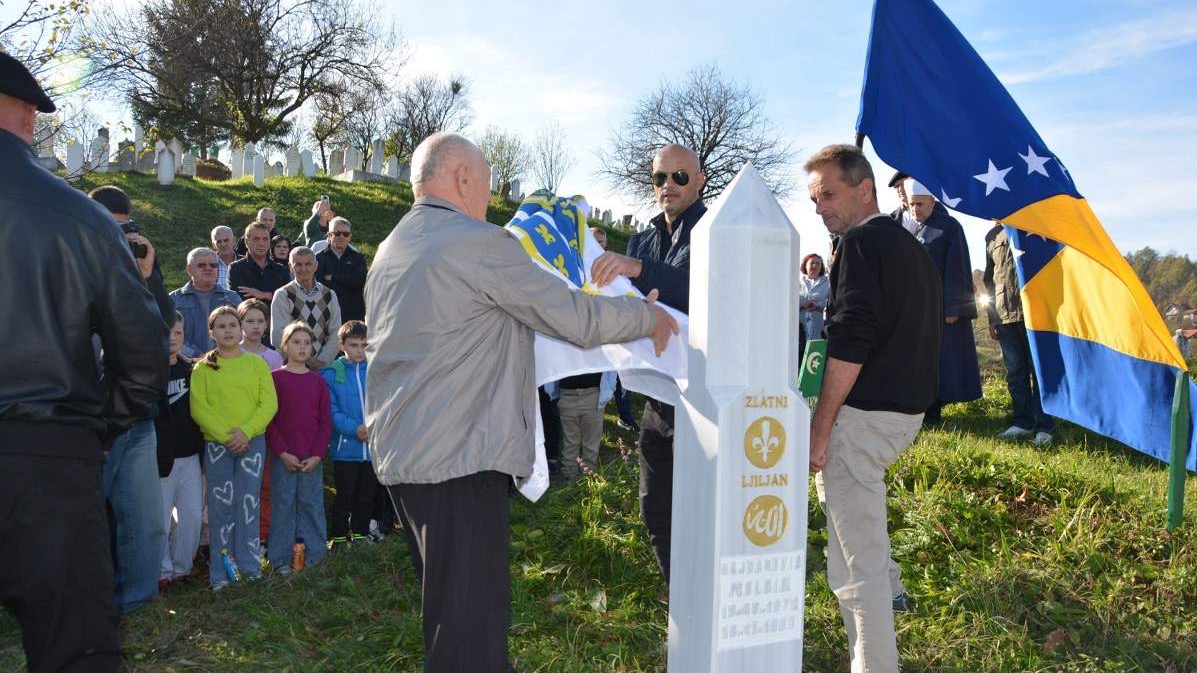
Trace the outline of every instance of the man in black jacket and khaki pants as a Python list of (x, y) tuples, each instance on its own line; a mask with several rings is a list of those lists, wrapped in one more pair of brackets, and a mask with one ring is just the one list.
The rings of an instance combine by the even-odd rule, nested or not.
[[(0, 337), (5, 344), (0, 360), (0, 538), (0, 599), (21, 625), (29, 671), (116, 671), (120, 662), (118, 613), (113, 594), (113, 572), (100, 476), (107, 442), (150, 413), (152, 404), (166, 389), (167, 330), (122, 234), (108, 212), (36, 163), (31, 147), (36, 112), (53, 112), (55, 107), (23, 64), (0, 52), (0, 205), (0, 264), (6, 281), (0, 284)], [(107, 352), (101, 382), (91, 336), (99, 335)]]
[(899, 669), (894, 626), (884, 480), (886, 468), (911, 444), (937, 391), (942, 292), (937, 270), (923, 246), (894, 220), (879, 213), (873, 171), (860, 150), (850, 145), (831, 145), (806, 161), (810, 197), (829, 232), (840, 239), (830, 273), (831, 290), (827, 313), (827, 366), (810, 434), (810, 460), (820, 501), (828, 518), (828, 584), (838, 599), (848, 636), (852, 673), (897, 673)]

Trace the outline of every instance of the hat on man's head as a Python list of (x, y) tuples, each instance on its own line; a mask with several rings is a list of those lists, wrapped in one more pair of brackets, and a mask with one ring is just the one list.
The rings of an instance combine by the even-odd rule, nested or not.
[(39, 112), (48, 113), (56, 111), (56, 106), (51, 100), (26, 67), (14, 57), (0, 50), (0, 93), (13, 97), (35, 106)]
[(891, 188), (896, 188), (902, 181), (906, 180), (909, 176), (903, 172), (897, 171), (890, 180), (887, 186)]
[(906, 193), (908, 197), (923, 196), (929, 196), (934, 198), (934, 196), (924, 185), (913, 178), (907, 178), (904, 185)]

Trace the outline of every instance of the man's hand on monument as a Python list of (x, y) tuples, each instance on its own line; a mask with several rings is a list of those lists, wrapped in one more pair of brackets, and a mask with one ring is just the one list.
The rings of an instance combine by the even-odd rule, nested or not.
[(604, 252), (593, 262), (591, 270), (591, 279), (594, 284), (600, 287), (608, 285), (618, 276), (624, 276), (630, 279), (638, 278), (642, 270), (642, 260), (612, 252)]
[(679, 333), (679, 328), (677, 322), (670, 314), (660, 307), (655, 305), (659, 293), (657, 289), (652, 289), (645, 298), (646, 302), (651, 305), (655, 318), (653, 331), (650, 336), (654, 345), (655, 354), (659, 357), (665, 350), (671, 337)]

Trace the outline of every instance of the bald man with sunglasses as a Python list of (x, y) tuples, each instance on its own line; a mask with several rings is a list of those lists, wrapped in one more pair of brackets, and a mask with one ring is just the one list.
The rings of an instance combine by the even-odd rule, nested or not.
[[(627, 256), (605, 251), (592, 265), (592, 280), (602, 287), (620, 275), (626, 276), (644, 294), (656, 289), (662, 302), (688, 314), (690, 238), (691, 231), (707, 210), (701, 197), (706, 181), (697, 153), (680, 144), (670, 144), (663, 147), (654, 158), (650, 175), (657, 203), (662, 212), (650, 220), (650, 227), (628, 239)], [(674, 407), (650, 398), (645, 404), (639, 441), (641, 478), (639, 492), (641, 511), (657, 560), (667, 581), (670, 575), (671, 513), (672, 499)]]

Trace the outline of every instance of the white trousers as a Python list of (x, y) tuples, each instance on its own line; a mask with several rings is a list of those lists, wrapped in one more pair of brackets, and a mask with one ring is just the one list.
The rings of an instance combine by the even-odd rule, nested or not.
[(175, 459), (171, 473), (166, 477), (160, 479), (163, 507), (163, 520), (166, 533), (160, 568), (160, 579), (171, 579), (190, 574), (199, 543), (203, 509), (203, 488), (199, 455)]

